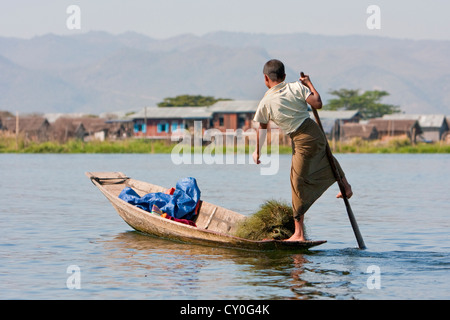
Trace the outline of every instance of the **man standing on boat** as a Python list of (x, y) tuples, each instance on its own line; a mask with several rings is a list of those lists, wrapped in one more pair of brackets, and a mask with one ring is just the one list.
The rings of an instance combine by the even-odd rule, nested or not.
[[(316, 109), (322, 109), (321, 97), (313, 85), (308, 75), (301, 76), (298, 82), (285, 83), (286, 74), (284, 66), (281, 61), (273, 59), (266, 63), (263, 70), (265, 83), (269, 90), (265, 94), (258, 107), (254, 118), (254, 122), (259, 122), (259, 127), (257, 135), (257, 146), (253, 156), (255, 163), (259, 164), (261, 148), (266, 138), (266, 130), (270, 120), (277, 124), (279, 128), (289, 135), (292, 141), (292, 160), (290, 177), (292, 194), (292, 204), (295, 227), (295, 233), (286, 241), (305, 241), (303, 226), (304, 215), (313, 203), (336, 181), (326, 153), (326, 137), (317, 124), (309, 116), (307, 104)], [(351, 197), (353, 193), (350, 185), (347, 181), (339, 163), (335, 161), (344, 185), (347, 198)], [(340, 192), (337, 197), (343, 197)]]

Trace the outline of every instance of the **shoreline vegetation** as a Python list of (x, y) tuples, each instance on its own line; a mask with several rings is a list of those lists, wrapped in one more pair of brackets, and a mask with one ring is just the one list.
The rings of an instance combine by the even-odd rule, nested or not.
[[(130, 139), (111, 141), (92, 141), (86, 142), (79, 140), (70, 140), (65, 143), (60, 143), (51, 141), (38, 143), (20, 138), (18, 140), (13, 136), (0, 135), (0, 153), (51, 153), (62, 154), (105, 153), (118, 154), (122, 153), (151, 154), (170, 154), (177, 143), (168, 141), (163, 141), (140, 139)], [(367, 141), (360, 139), (355, 139), (345, 142), (338, 142), (330, 141), (330, 147), (334, 153), (424, 153), (450, 153), (450, 145), (443, 142), (429, 143), (421, 143), (411, 144), (410, 140), (405, 138), (396, 138), (386, 141), (375, 140), (371, 141)], [(279, 145), (279, 154), (291, 154), (291, 149), (290, 145)], [(249, 148), (247, 145), (244, 150), (235, 148), (234, 153), (249, 153)], [(197, 148), (192, 147), (190, 152), (195, 153)], [(206, 147), (205, 144), (199, 152), (203, 152)], [(223, 154), (227, 153), (224, 147)]]

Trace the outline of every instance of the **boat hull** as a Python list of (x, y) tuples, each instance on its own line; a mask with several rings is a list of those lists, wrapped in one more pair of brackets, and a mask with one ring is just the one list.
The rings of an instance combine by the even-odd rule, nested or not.
[(131, 187), (141, 195), (152, 192), (165, 192), (165, 188), (129, 178), (119, 172), (87, 172), (86, 174), (110, 202), (120, 216), (129, 226), (138, 231), (147, 234), (172, 240), (204, 245), (253, 250), (303, 250), (326, 243), (326, 241), (316, 241), (290, 242), (278, 240), (269, 240), (257, 241), (236, 237), (232, 235), (237, 223), (247, 217), (227, 209), (202, 201), (196, 222), (197, 227), (173, 221), (141, 209), (118, 198), (120, 191), (126, 186)]

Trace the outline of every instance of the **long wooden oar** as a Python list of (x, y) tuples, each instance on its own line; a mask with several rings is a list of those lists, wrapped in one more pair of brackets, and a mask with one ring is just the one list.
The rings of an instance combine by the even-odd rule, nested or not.
[[(328, 159), (334, 175), (339, 186), (340, 191), (346, 207), (349, 219), (358, 243), (359, 249), (365, 249), (366, 247), (361, 234), (357, 223), (350, 205), (348, 198), (346, 194), (344, 185), (340, 174), (336, 167), (335, 160), (333, 156), (327, 140), (326, 135), (321, 122), (317, 111), (315, 108), (311, 108), (317, 123), (325, 136), (326, 144), (326, 151)], [(300, 76), (304, 77), (303, 71)]]

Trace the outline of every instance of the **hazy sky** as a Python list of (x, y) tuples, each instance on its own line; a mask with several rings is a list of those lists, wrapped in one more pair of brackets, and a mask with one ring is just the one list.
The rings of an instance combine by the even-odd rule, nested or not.
[[(28, 38), (49, 33), (62, 34), (84, 33), (92, 30), (105, 31), (115, 34), (133, 31), (157, 38), (165, 38), (186, 33), (201, 35), (216, 31), (231, 31), (276, 34), (304, 32), (315, 34), (336, 35), (361, 34), (400, 38), (450, 40), (450, 0), (385, 0), (381, 1), (373, 0), (278, 0), (274, 1), (262, 0), (165, 0), (161, 1), (141, 0), (13, 0), (1, 0), (0, 9), (0, 36)], [(65, 11), (69, 5), (78, 5), (80, 9), (80, 30), (68, 30), (66, 22), (70, 15)], [(380, 29), (369, 29), (365, 23), (372, 14), (366, 12), (369, 5), (377, 5), (380, 9)]]

